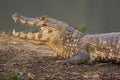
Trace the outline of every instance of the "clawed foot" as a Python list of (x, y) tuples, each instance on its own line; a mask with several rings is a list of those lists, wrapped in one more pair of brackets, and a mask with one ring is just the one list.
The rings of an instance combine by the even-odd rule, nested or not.
[(76, 60), (78, 61), (74, 60), (75, 61), (67, 60), (57, 60), (56, 63), (64, 65), (74, 65), (87, 64), (88, 65), (96, 63), (95, 62), (95, 61), (88, 59), (86, 59), (82, 61)]
[(57, 60), (56, 63), (64, 65), (79, 65), (84, 63), (79, 61), (75, 61), (63, 60)]

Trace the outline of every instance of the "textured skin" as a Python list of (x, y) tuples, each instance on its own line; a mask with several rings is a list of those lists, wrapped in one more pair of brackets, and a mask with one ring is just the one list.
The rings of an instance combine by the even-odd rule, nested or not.
[(13, 30), (13, 35), (17, 37), (19, 37), (28, 41), (35, 44), (45, 44), (49, 45), (50, 48), (60, 56), (65, 58), (69, 58), (65, 62), (75, 61), (74, 60), (82, 61), (85, 59), (90, 59), (100, 61), (109, 61), (120, 62), (120, 32), (112, 33), (97, 34), (89, 35), (85, 35), (72, 27), (71, 27), (67, 24), (61, 21), (58, 21), (55, 19), (50, 18), (46, 16), (42, 16), (37, 18), (31, 18), (25, 17), (17, 13), (16, 13), (12, 15), (13, 20), (25, 24), (32, 26), (35, 26), (41, 29), (41, 31), (36, 33), (31, 33), (15, 32), (17, 31)]

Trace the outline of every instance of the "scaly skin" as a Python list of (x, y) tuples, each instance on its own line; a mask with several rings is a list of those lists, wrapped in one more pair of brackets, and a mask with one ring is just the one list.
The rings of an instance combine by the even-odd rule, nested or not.
[(97, 34), (89, 35), (85, 35), (72, 27), (71, 27), (67, 24), (61, 21), (58, 21), (55, 19), (50, 18), (46, 16), (42, 16), (37, 18), (31, 18), (25, 17), (17, 13), (16, 13), (12, 15), (13, 20), (16, 22), (22, 22), (20, 23), (26, 24), (31, 26), (35, 26), (39, 28), (40, 28), (40, 32), (34, 33), (30, 33), (16, 32), (14, 28), (13, 32), (12, 32), (14, 36), (19, 37), (28, 41), (35, 44), (47, 44), (53, 51), (57, 53), (57, 55), (63, 57), (68, 59), (64, 61), (65, 63), (68, 62), (77, 61), (81, 63), (85, 59), (89, 59), (101, 61), (109, 61), (120, 62), (120, 32), (112, 33)]

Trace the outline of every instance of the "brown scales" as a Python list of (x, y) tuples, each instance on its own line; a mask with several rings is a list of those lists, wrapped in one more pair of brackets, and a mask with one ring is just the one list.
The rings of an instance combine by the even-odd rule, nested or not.
[[(89, 59), (89, 57), (85, 57), (87, 56), (90, 56), (90, 58), (95, 60), (111, 61), (120, 62), (120, 32), (112, 33), (97, 34), (89, 35), (85, 35), (80, 32), (72, 27), (71, 27), (67, 24), (61, 21), (58, 21), (55, 19), (50, 18), (46, 16), (42, 16), (37, 18), (31, 18), (25, 17), (17, 13), (16, 13), (12, 15), (13, 20), (16, 22), (20, 22), (24, 24), (30, 25), (31, 26), (35, 26), (39, 28), (40, 28), (40, 32), (35, 33), (31, 33), (15, 32), (17, 31), (13, 30), (13, 35), (17, 37), (19, 37), (28, 41), (35, 44), (45, 44), (49, 45), (50, 48), (54, 51), (60, 56), (66, 58), (71, 58), (75, 56), (76, 57), (70, 60), (81, 60), (85, 58)], [(85, 56), (84, 55), (85, 53)]]

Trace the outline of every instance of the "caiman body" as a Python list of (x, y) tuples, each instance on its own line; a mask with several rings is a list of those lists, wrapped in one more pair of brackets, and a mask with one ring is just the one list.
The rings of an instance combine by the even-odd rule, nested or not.
[(40, 28), (40, 32), (34, 33), (30, 33), (16, 32), (14, 29), (13, 32), (12, 32), (14, 36), (19, 37), (28, 41), (35, 44), (46, 44), (58, 55), (62, 57), (67, 58), (65, 62), (70, 62), (74, 61), (83, 62), (84, 59), (90, 59), (100, 61), (109, 61), (120, 62), (120, 32), (108, 33), (101, 34), (97, 34), (85, 35), (72, 27), (71, 27), (67, 24), (61, 21), (59, 21), (55, 19), (50, 18), (46, 16), (43, 16), (35, 18), (31, 18), (25, 17), (17, 13), (16, 13), (12, 15), (13, 20), (25, 24), (32, 26), (36, 26), (36, 27)]

